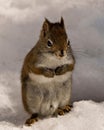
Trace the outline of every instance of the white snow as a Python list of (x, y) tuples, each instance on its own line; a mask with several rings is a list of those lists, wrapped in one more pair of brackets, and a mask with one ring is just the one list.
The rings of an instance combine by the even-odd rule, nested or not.
[[(41, 120), (29, 127), (23, 125), (23, 119), (19, 125), (18, 126), (15, 121), (15, 125), (14, 123), (5, 121), (5, 120), (0, 122), (0, 130), (32, 130), (43, 130), (41, 129), (50, 130), (104, 130), (104, 102), (100, 103), (96, 103), (92, 101), (88, 100), (90, 101), (82, 101), (76, 102), (73, 104), (73, 108), (72, 108), (71, 112), (63, 116), (60, 116), (56, 118), (50, 118)], [(24, 116), (24, 113), (21, 113), (21, 116)], [(8, 117), (11, 118), (11, 117), (12, 116)], [(17, 120), (16, 120), (17, 122), (19, 121)], [(25, 118), (24, 119), (25, 121)]]
[[(0, 0), (0, 130), (104, 130), (104, 67), (104, 6), (104, 0), (51, 0), (53, 1), (46, 0), (40, 1), (42, 0)], [(27, 53), (34, 45), (38, 38), (39, 32), (41, 28), (44, 17), (48, 17), (50, 21), (55, 21), (59, 20), (62, 15), (65, 19), (65, 23), (68, 34), (70, 37), (76, 60), (76, 65), (73, 77), (73, 93), (72, 98), (74, 102), (71, 112), (63, 116), (58, 116), (58, 118), (51, 118), (40, 120), (32, 126), (28, 127), (24, 126), (24, 121), (30, 116), (24, 111), (21, 99), (21, 95), (20, 72), (24, 57)], [(91, 100), (101, 101), (103, 102), (95, 102)], [(75, 101), (79, 99), (81, 101)]]

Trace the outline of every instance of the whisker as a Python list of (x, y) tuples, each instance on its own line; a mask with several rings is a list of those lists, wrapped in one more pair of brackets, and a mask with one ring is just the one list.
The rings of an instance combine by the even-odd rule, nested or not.
[(79, 56), (85, 57), (89, 57), (89, 54), (87, 50), (82, 50), (84, 49), (80, 48), (76, 47), (78, 48), (73, 48), (73, 52), (76, 58), (77, 57), (81, 57)]

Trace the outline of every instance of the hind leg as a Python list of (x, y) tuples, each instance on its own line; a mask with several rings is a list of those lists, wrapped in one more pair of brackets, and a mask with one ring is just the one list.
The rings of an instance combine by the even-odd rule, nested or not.
[(42, 101), (42, 97), (43, 97), (39, 88), (31, 82), (28, 82), (28, 83), (25, 87), (26, 90), (22, 92), (25, 92), (23, 93), (24, 95), (23, 94), (24, 99), (23, 97), (24, 108), (25, 108), (27, 112), (31, 114), (31, 117), (30, 118), (26, 120), (25, 124), (28, 126), (30, 126), (34, 123), (38, 121), (38, 114), (40, 109), (40, 105)]
[(25, 125), (30, 126), (36, 122), (38, 121), (38, 114), (36, 113), (37, 114), (32, 114), (32, 116), (28, 119), (26, 120)]

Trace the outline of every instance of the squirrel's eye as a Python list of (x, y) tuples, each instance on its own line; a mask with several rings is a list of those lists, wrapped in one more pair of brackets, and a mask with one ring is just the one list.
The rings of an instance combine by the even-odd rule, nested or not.
[(48, 48), (51, 48), (53, 46), (53, 42), (49, 39), (48, 38), (47, 44)]
[(68, 39), (67, 44), (69, 48), (70, 46), (70, 41)]

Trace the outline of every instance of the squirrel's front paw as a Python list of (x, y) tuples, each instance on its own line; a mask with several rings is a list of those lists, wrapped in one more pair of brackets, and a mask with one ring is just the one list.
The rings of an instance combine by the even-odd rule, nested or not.
[(66, 64), (61, 66), (60, 66), (55, 69), (55, 74), (57, 75), (61, 75), (67, 72), (68, 70), (68, 66), (70, 65)]
[(60, 66), (55, 69), (55, 73), (56, 75), (60, 75), (64, 74), (66, 70), (65, 66)]
[(56, 75), (60, 75), (61, 74), (63, 69), (62, 70), (62, 66), (60, 66), (55, 69), (55, 73)]
[(45, 68), (44, 71), (44, 76), (51, 78), (54, 77), (54, 73), (55, 74), (53, 69), (47, 68)]

